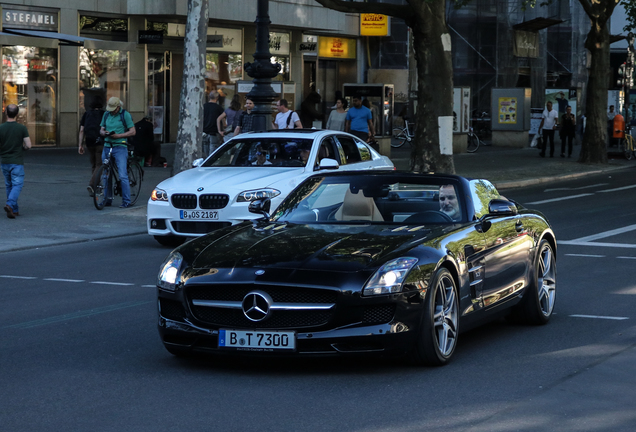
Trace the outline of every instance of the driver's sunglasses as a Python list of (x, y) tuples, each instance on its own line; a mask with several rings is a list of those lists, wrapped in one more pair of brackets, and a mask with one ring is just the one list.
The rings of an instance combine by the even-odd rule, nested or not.
[(439, 201), (451, 200), (455, 200), (456, 198), (456, 196), (454, 196), (450, 195), (452, 196), (439, 197)]

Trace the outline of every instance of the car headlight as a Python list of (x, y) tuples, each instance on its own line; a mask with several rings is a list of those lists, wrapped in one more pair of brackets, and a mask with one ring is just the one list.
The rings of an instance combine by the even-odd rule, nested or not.
[(366, 285), (363, 291), (363, 295), (379, 295), (399, 292), (402, 290), (402, 286), (407, 274), (418, 261), (418, 258), (406, 257), (402, 257), (385, 263), (373, 276)]
[(174, 252), (169, 255), (162, 265), (158, 276), (157, 285), (164, 290), (175, 291), (180, 280), (181, 272), (181, 267), (183, 262), (183, 258), (181, 254), (177, 252)]
[(157, 188), (156, 188), (152, 191), (151, 196), (151, 200), (156, 201), (168, 201), (168, 196), (167, 192), (161, 189)]
[(279, 190), (268, 188), (264, 189), (252, 190), (245, 191), (240, 193), (237, 198), (237, 202), (249, 202), (253, 201), (257, 199), (265, 198), (269, 198), (271, 199), (281, 194)]

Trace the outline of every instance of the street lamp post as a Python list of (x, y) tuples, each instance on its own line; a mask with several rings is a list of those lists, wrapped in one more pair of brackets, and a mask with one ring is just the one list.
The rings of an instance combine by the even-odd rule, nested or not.
[(254, 85), (246, 97), (253, 101), (255, 106), (253, 110), (253, 131), (266, 131), (271, 121), (271, 105), (277, 96), (271, 85), (271, 79), (278, 75), (281, 69), (281, 65), (277, 63), (272, 64), (270, 60), (271, 56), (269, 49), (269, 27), (270, 21), (268, 12), (269, 8), (269, 0), (257, 0), (256, 37), (256, 53), (253, 55), (255, 62), (245, 64), (245, 70), (248, 75), (253, 78)]

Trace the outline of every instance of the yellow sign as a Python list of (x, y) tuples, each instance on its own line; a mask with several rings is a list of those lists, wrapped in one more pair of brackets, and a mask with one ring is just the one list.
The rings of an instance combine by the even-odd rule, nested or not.
[(356, 59), (356, 40), (354, 39), (331, 37), (325, 37), (321, 36), (319, 39), (319, 51), (318, 53), (320, 57), (351, 59)]
[(517, 124), (517, 98), (513, 97), (500, 97), (498, 100), (499, 109), (498, 112), (498, 124)]
[(365, 36), (388, 36), (389, 32), (389, 21), (388, 16), (379, 14), (360, 14), (360, 35)]

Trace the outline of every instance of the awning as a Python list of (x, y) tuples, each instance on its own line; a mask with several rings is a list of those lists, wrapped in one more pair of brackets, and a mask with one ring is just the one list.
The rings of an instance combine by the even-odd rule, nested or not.
[(536, 32), (545, 28), (565, 22), (562, 20), (547, 18), (539, 17), (534, 19), (517, 24), (513, 25), (513, 29), (527, 31)]
[(57, 40), (59, 41), (59, 45), (66, 46), (82, 46), (93, 49), (130, 51), (136, 49), (136, 43), (111, 41), (97, 39), (78, 36), (53, 32), (18, 29), (8, 29), (4, 28), (0, 36), (16, 36), (34, 37)]

